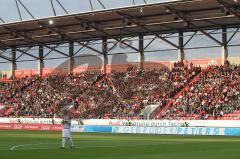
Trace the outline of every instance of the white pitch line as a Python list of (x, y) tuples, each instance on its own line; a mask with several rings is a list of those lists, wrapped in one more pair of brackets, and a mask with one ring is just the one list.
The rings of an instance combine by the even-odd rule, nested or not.
[[(108, 148), (123, 147), (127, 147), (142, 146), (149, 146), (160, 145), (167, 144), (165, 145), (172, 144), (185, 144), (183, 143), (168, 143), (164, 142), (166, 143), (149, 144), (143, 144), (127, 145), (120, 145), (104, 146), (93, 146), (79, 147), (75, 146), (74, 148), (76, 149), (80, 149), (95, 148)], [(18, 149), (15, 148), (21, 148), (19, 147), (23, 148), (29, 146), (47, 145), (49, 145), (49, 143), (40, 143), (38, 144), (31, 144), (17, 145), (10, 148), (10, 150), (44, 150), (48, 149), (50, 150), (59, 149), (57, 148), (52, 148), (46, 147), (38, 148), (30, 147), (32, 148)], [(55, 144), (53, 145), (58, 145), (58, 143), (51, 143), (52, 145)], [(8, 148), (7, 150), (9, 150)]]
[[(38, 144), (22, 144), (22, 145), (15, 145), (15, 146), (13, 146), (10, 148), (10, 150), (14, 150), (21, 147), (27, 147), (27, 146), (38, 146), (38, 145), (43, 145), (44, 143), (38, 143)], [(45, 143), (45, 144), (47, 144)]]

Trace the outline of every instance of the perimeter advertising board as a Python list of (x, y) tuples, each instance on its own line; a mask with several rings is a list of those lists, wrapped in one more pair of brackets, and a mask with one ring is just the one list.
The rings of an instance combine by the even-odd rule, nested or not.
[[(80, 123), (83, 123), (83, 125), (88, 125), (107, 126), (132, 126), (153, 127), (185, 127), (183, 126), (194, 127), (233, 127), (240, 128), (240, 120), (129, 120), (109, 119), (75, 119), (77, 120), (72, 120), (72, 124), (75, 125), (80, 125)], [(37, 124), (61, 124), (62, 120), (62, 119), (57, 118), (53, 119), (49, 118), (0, 118), (0, 123), (16, 123)]]

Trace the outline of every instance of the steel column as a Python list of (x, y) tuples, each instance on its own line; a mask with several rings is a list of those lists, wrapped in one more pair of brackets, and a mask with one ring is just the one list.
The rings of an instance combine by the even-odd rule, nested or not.
[(227, 42), (228, 44), (227, 35), (227, 29), (228, 28), (224, 27), (222, 29), (222, 42), (223, 44), (221, 48), (221, 52), (222, 64), (224, 64), (228, 57), (228, 51)]
[(16, 47), (12, 47), (12, 53), (11, 51), (12, 57), (12, 61), (10, 65), (10, 72), (12, 76), (15, 76), (15, 70), (17, 69), (16, 58)]
[(103, 58), (103, 62), (102, 66), (103, 64), (103, 69), (102, 69), (104, 74), (106, 74), (106, 66), (108, 63), (108, 58), (107, 54), (108, 50), (107, 38), (103, 38), (102, 41), (102, 52)]
[(74, 59), (74, 42), (70, 41), (69, 44), (69, 50), (68, 65), (68, 71), (69, 75), (71, 73), (73, 73)]
[(43, 60), (44, 55), (43, 57), (44, 52), (44, 48), (41, 44), (39, 47), (39, 52), (38, 67), (38, 75), (41, 76), (42, 76), (42, 74), (44, 66), (44, 58)]
[(144, 67), (145, 58), (144, 51), (144, 36), (141, 34), (139, 34), (139, 57), (138, 55), (139, 60), (138, 58), (140, 69), (143, 69)]
[(183, 30), (179, 31), (179, 35), (178, 39), (179, 43), (178, 56), (178, 61), (183, 61), (185, 59), (184, 48), (184, 40), (183, 31), (181, 31)]

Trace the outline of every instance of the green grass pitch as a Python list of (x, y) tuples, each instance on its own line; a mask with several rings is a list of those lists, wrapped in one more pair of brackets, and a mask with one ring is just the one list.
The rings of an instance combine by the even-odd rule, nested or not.
[(22, 131), (0, 131), (0, 159), (240, 159), (240, 137), (194, 136), (151, 135), (140, 135), (118, 134), (108, 134), (86, 133), (73, 133), (72, 136), (75, 143), (75, 149), (60, 149), (61, 137), (61, 133), (59, 132)]

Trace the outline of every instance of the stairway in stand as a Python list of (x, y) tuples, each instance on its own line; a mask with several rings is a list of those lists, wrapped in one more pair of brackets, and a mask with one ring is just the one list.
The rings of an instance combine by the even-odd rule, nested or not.
[[(179, 97), (179, 96), (183, 94), (183, 92), (184, 92), (189, 89), (189, 87), (199, 79), (200, 74), (204, 71), (206, 70), (203, 70), (197, 74), (187, 85), (176, 94), (173, 98), (173, 99), (172, 99), (169, 99), (169, 100), (166, 105), (161, 108), (157, 107), (159, 108), (156, 108), (156, 111), (155, 110), (151, 116), (152, 119), (159, 119), (160, 116), (162, 112), (163, 112), (168, 109), (173, 102), (173, 100), (174, 99), (175, 99)], [(157, 113), (155, 112), (157, 111)]]

